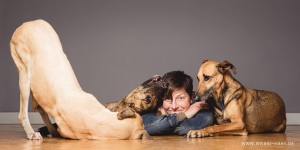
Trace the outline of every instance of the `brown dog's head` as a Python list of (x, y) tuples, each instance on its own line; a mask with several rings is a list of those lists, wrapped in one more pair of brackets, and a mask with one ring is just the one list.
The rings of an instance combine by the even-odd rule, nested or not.
[(220, 63), (215, 61), (207, 60), (205, 60), (200, 67), (197, 77), (199, 82), (197, 90), (197, 92), (199, 95), (201, 100), (205, 100), (212, 96), (214, 90), (215, 91), (217, 90), (215, 89), (220, 89), (220, 87), (222, 84), (224, 79), (224, 75), (228, 74), (229, 76), (230, 74), (229, 70), (232, 69), (235, 74), (237, 73), (236, 70), (235, 66), (226, 60)]
[(158, 104), (162, 103), (164, 94), (167, 88), (167, 83), (163, 81), (162, 80), (160, 76), (156, 75), (151, 78), (143, 83), (126, 96), (123, 100), (124, 103), (140, 114), (143, 114), (156, 109), (158, 105)]

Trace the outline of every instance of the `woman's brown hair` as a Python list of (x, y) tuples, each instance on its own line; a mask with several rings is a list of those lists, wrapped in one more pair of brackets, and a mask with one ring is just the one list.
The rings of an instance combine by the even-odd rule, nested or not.
[(165, 74), (162, 78), (162, 80), (166, 82), (168, 84), (168, 88), (164, 96), (164, 100), (167, 99), (172, 99), (172, 93), (177, 90), (182, 89), (182, 88), (189, 94), (190, 98), (192, 98), (193, 92), (193, 81), (192, 77), (191, 77), (183, 72), (184, 71), (173, 71)]

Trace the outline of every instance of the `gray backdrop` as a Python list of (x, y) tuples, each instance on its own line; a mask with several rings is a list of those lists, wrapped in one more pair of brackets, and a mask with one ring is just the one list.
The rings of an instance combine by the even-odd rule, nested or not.
[(196, 74), (203, 59), (211, 59), (219, 61), (228, 60), (236, 65), (238, 73), (235, 77), (243, 84), (250, 87), (275, 91), (282, 96), (286, 104), (287, 112), (292, 113), (299, 113), (299, 84), (300, 70), (298, 66), (300, 62), (299, 56), (300, 40), (300, 0), (200, 0), (196, 1), (186, 0), (179, 1), (171, 0), (153, 0), (149, 1), (135, 0), (53, 0), (49, 1), (33, 0), (0, 0), (0, 112), (15, 112), (19, 110), (18, 73), (10, 55), (9, 41), (14, 30), (24, 22), (36, 19), (44, 19), (52, 25), (59, 35), (65, 52), (83, 89), (97, 97), (100, 102), (104, 103), (122, 98), (138, 85), (155, 74), (162, 75), (168, 71), (183, 70), (194, 78), (194, 90), (197, 85)]

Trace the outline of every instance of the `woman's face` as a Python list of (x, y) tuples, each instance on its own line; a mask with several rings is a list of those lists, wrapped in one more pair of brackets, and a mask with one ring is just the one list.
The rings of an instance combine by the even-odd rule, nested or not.
[(162, 106), (165, 111), (169, 114), (174, 113), (178, 113), (187, 111), (189, 109), (191, 100), (189, 95), (184, 89), (181, 89), (177, 90), (172, 93), (172, 98), (174, 99), (165, 99), (163, 102), (163, 106)]

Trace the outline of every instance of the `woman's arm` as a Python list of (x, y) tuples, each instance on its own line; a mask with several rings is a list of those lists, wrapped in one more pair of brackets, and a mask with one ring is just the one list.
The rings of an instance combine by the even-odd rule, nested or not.
[(161, 135), (172, 134), (174, 130), (179, 124), (181, 122), (186, 118), (186, 115), (183, 113), (174, 114), (162, 115), (157, 115), (154, 113), (149, 113), (142, 116), (145, 127), (145, 128), (150, 135)]
[(213, 114), (211, 110), (209, 110), (209, 105), (203, 101), (202, 101), (192, 104), (190, 107), (185, 113), (187, 117), (187, 119), (186, 119), (179, 124), (173, 131), (174, 131), (174, 134), (183, 135), (187, 134), (190, 130), (202, 129), (203, 128), (213, 124), (214, 118), (213, 119)]
[(191, 130), (196, 130), (204, 128), (213, 124), (214, 123), (214, 119), (213, 112), (210, 110), (201, 110), (195, 114), (192, 118), (188, 118), (181, 122), (180, 123), (173, 131), (175, 131), (172, 133), (179, 135), (185, 135)]

